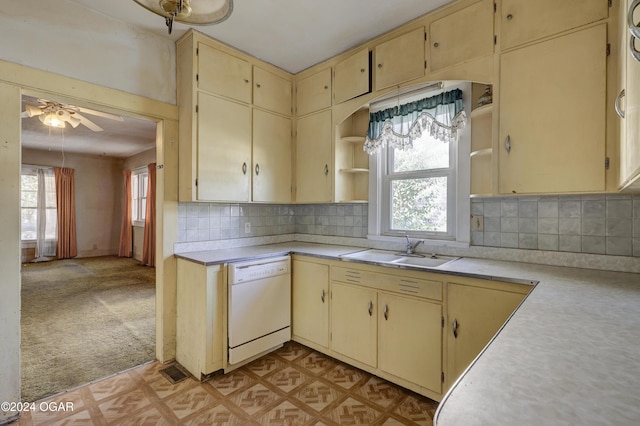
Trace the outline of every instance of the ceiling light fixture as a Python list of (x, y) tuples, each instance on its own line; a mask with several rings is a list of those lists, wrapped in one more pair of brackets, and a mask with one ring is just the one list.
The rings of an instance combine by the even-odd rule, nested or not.
[(233, 8), (233, 0), (133, 0), (138, 4), (150, 11), (164, 18), (170, 35), (174, 21), (195, 25), (210, 25), (219, 23), (224, 21), (231, 15)]

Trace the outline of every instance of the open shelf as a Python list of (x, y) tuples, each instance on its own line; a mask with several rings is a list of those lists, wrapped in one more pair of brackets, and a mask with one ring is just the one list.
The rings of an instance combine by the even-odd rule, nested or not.
[(367, 202), (369, 186), (369, 156), (363, 149), (369, 122), (369, 108), (362, 108), (354, 113), (336, 127), (335, 158), (335, 200), (347, 203), (360, 203)]
[(340, 138), (340, 141), (347, 143), (359, 144), (363, 144), (365, 140), (365, 136), (344, 136)]
[(365, 168), (344, 168), (346, 169), (341, 169), (338, 171), (345, 173), (368, 173), (369, 171), (369, 169)]

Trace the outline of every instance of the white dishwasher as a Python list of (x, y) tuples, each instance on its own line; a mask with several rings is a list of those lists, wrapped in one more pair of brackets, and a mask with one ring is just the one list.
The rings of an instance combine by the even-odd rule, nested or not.
[(229, 264), (228, 275), (228, 363), (233, 365), (276, 348), (291, 339), (291, 277), (289, 255)]

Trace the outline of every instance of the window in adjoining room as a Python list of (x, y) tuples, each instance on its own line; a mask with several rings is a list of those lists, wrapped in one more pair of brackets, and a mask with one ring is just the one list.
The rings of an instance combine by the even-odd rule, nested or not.
[(148, 174), (147, 167), (142, 167), (132, 171), (132, 221), (134, 226), (144, 226), (146, 214), (146, 208), (148, 184)]

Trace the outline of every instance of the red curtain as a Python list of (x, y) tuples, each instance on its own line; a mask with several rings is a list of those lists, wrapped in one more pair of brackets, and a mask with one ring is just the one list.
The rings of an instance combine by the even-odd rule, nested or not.
[(132, 201), (131, 178), (131, 170), (123, 170), (124, 180), (124, 192), (123, 209), (121, 229), (119, 251), (119, 257), (132, 257)]
[(156, 225), (155, 221), (156, 209), (156, 163), (152, 163), (148, 165), (148, 181), (147, 198), (145, 222), (143, 246), (142, 265), (155, 266)]
[(57, 258), (71, 258), (77, 256), (76, 220), (75, 209), (74, 178), (74, 169), (66, 168), (54, 168), (56, 187), (57, 215), (58, 229)]

